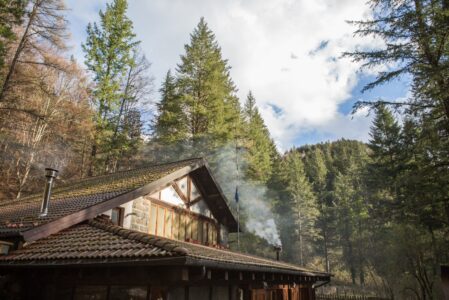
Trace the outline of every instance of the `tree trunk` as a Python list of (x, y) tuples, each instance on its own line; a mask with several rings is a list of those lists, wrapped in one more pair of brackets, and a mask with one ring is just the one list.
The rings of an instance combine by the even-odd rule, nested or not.
[(24, 32), (22, 36), (18, 46), (16, 50), (12, 61), (8, 69), (8, 71), (0, 91), (0, 102), (4, 100), (5, 94), (8, 88), (18, 60), (28, 40), (28, 33), (33, 23), (37, 13), (38, 8), (42, 2), (40, 0), (36, 0), (34, 4), (31, 12)]
[[(130, 86), (131, 74), (133, 69), (131, 66), (128, 72), (127, 80), (124, 93), (123, 96), (120, 106), (119, 114), (117, 118), (117, 122), (116, 122), (113, 135), (111, 139), (111, 150), (114, 150), (116, 142), (117, 136), (121, 121), (121, 118), (123, 114), (125, 105), (128, 98), (129, 86)], [(109, 166), (111, 158), (111, 154), (109, 150), (107, 157), (105, 161), (105, 165), (106, 171), (109, 171)], [(116, 169), (117, 165), (117, 161), (116, 160), (114, 168), (112, 169)]]
[(91, 153), (91, 157), (89, 165), (88, 176), (93, 176), (94, 172), (94, 165), (96, 157), (97, 151), (97, 145), (95, 140), (92, 146)]
[(327, 229), (326, 227), (323, 231), (324, 249), (325, 260), (326, 272), (329, 273), (330, 273), (330, 265), (328, 252), (328, 248), (327, 243), (328, 245), (327, 234)]
[(303, 246), (302, 229), (301, 213), (302, 212), (298, 211), (299, 229), (299, 241), (300, 247), (299, 251), (300, 255), (300, 265), (302, 266), (304, 265), (303, 256)]

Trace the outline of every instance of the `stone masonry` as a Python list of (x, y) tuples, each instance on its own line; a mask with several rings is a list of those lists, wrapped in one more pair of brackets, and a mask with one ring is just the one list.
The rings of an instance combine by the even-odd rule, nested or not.
[(133, 208), (132, 206), (133, 213), (131, 221), (131, 229), (147, 233), (149, 232), (149, 224), (151, 201), (145, 197), (139, 197), (133, 201)]

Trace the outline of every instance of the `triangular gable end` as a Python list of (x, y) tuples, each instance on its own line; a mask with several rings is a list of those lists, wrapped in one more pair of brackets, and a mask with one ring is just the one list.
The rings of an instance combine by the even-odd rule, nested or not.
[[(223, 194), (213, 178), (205, 161), (201, 160), (192, 160), (192, 163), (143, 186), (141, 186), (112, 198), (50, 221), (49, 222), (18, 233), (23, 237), (25, 241), (33, 241), (49, 235), (89, 219), (140, 197), (150, 195), (175, 181), (183, 178), (188, 175), (192, 178), (192, 182), (195, 184), (196, 192), (192, 188), (191, 193), (200, 193), (215, 219), (220, 223), (226, 225), (230, 232), (235, 232), (237, 228), (237, 222), (231, 212)], [(183, 187), (179, 187), (182, 191)], [(107, 176), (102, 177), (107, 179)]]

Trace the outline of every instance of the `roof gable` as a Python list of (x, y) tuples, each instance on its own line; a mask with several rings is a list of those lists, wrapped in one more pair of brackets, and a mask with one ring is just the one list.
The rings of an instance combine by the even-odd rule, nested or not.
[[(139, 197), (153, 192), (160, 187), (196, 170), (203, 169), (209, 171), (204, 160), (196, 158), (177, 162), (150, 166), (122, 172), (89, 178), (53, 189), (48, 215), (42, 218), (38, 217), (41, 201), (41, 195), (34, 195), (6, 203), (0, 204), (0, 236), (21, 234), (25, 240), (30, 241), (44, 237), (81, 222), (92, 218), (105, 211)], [(220, 213), (221, 219), (232, 228), (236, 226), (236, 222), (226, 203), (225, 197), (221, 194), (220, 199), (211, 199), (214, 203), (223, 202), (219, 205), (226, 211)], [(212, 179), (208, 184), (217, 184)]]

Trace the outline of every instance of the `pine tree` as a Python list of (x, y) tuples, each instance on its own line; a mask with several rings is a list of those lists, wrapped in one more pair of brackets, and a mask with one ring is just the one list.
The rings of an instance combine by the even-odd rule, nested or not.
[(211, 142), (202, 148), (216, 147), (225, 143), (236, 137), (240, 124), (240, 108), (238, 100), (235, 95), (236, 89), (230, 77), (229, 68), (226, 60), (222, 58), (221, 50), (216, 41), (214, 35), (202, 17), (199, 23), (190, 37), (190, 44), (185, 46), (185, 54), (181, 56), (181, 62), (177, 68), (177, 84), (183, 108), (187, 121), (188, 137), (196, 142), (206, 138)]
[[(378, 73), (375, 81), (367, 85), (364, 89), (369, 89), (405, 75), (411, 75), (413, 84), (412, 95), (406, 102), (391, 102), (387, 104), (397, 107), (405, 107), (416, 113), (440, 118), (439, 122), (446, 133), (439, 136), (444, 139), (449, 131), (449, 83), (447, 79), (449, 75), (449, 53), (448, 49), (449, 37), (447, 33), (449, 29), (449, 2), (445, 0), (430, 1), (426, 0), (405, 0), (401, 1), (379, 0), (369, 0), (373, 12), (368, 20), (353, 22), (358, 28), (356, 34), (362, 36), (368, 36), (382, 40), (384, 46), (379, 49), (368, 49), (345, 54), (355, 60), (363, 62), (366, 69), (381, 65), (394, 63), (395, 67)], [(371, 103), (362, 102), (357, 105), (376, 105), (385, 101)]]
[[(93, 174), (96, 168), (104, 167), (104, 161), (108, 155), (107, 151), (111, 148), (110, 142), (113, 135), (113, 119), (117, 115), (123, 93), (121, 89), (121, 83), (127, 71), (134, 63), (132, 54), (132, 50), (138, 43), (134, 40), (135, 35), (132, 31), (132, 22), (126, 17), (127, 4), (127, 0), (114, 0), (113, 4), (107, 4), (105, 12), (100, 11), (100, 27), (96, 23), (87, 25), (87, 39), (85, 44), (83, 44), (83, 49), (86, 54), (86, 66), (94, 75), (94, 81), (96, 85), (93, 92), (94, 95), (93, 100), (96, 111), (95, 124), (96, 122), (96, 131), (91, 153), (91, 165), (89, 171), (89, 175)], [(102, 157), (97, 157), (100, 153)]]
[(327, 201), (329, 192), (327, 190), (327, 182), (328, 170), (326, 165), (325, 156), (320, 147), (316, 146), (305, 152), (305, 169), (313, 188), (314, 192), (317, 197), (317, 203), (319, 211), (320, 212), (317, 218), (316, 225), (319, 230), (323, 241), (321, 247), (324, 258), (325, 271), (330, 272), (329, 245), (330, 228), (335, 221), (330, 209), (331, 205)]
[(268, 130), (264, 123), (263, 119), (256, 106), (256, 101), (252, 93), (250, 91), (244, 104), (243, 115), (245, 125), (244, 128), (244, 137), (246, 152), (245, 156), (247, 164), (247, 168), (246, 173), (249, 179), (265, 183), (270, 178), (272, 171), (272, 161), (275, 154), (275, 147)]
[(187, 119), (185, 114), (181, 105), (181, 98), (177, 90), (176, 80), (169, 69), (166, 75), (165, 79), (160, 90), (161, 96), (161, 100), (157, 105), (157, 115), (154, 126), (154, 133), (155, 141), (165, 145), (173, 143), (182, 143), (187, 137)]
[(288, 219), (288, 221), (283, 223), (284, 238), (283, 243), (285, 250), (289, 252), (293, 259), (300, 263), (301, 265), (305, 265), (313, 259), (314, 245), (318, 234), (315, 227), (315, 223), (319, 214), (317, 206), (316, 198), (305, 172), (301, 154), (298, 151), (292, 150), (284, 156), (279, 165), (278, 174), (281, 184), (281, 196), (278, 203), (278, 210), (281, 209), (282, 219)]
[(368, 166), (367, 183), (369, 187), (372, 187), (372, 199), (376, 202), (379, 207), (384, 207), (384, 211), (379, 214), (387, 216), (391, 211), (388, 207), (397, 199), (398, 191), (399, 161), (400, 145), (400, 131), (401, 129), (390, 110), (385, 105), (379, 105), (376, 110), (376, 114), (371, 127), (370, 134), (371, 138), (368, 145), (371, 151), (372, 162)]

